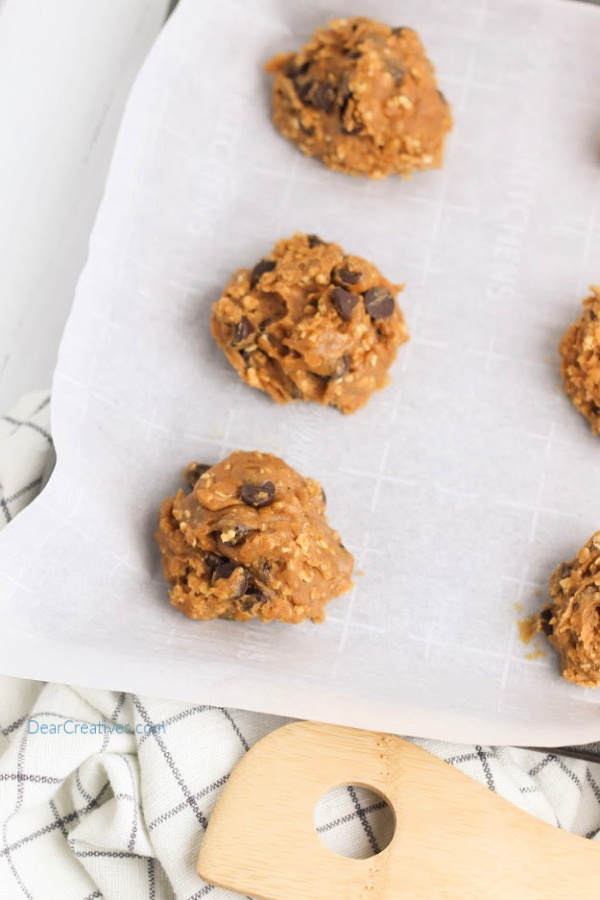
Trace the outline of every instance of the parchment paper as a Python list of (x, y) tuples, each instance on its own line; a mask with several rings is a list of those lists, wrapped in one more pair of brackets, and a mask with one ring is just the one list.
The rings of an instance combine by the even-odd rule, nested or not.
[[(600, 9), (554, 0), (290, 1), (184, 0), (153, 49), (130, 99), (101, 210), (61, 351), (54, 384), (53, 425), (59, 463), (47, 489), (4, 533), (0, 545), (0, 666), (9, 674), (128, 690), (461, 741), (544, 744), (591, 741), (600, 737), (600, 695), (564, 684), (554, 654), (529, 661), (515, 622), (542, 605), (550, 572), (600, 527), (600, 443), (561, 392), (556, 345), (592, 282), (600, 282)], [(331, 604), (326, 624), (321, 627), (191, 622), (169, 606), (153, 536), (159, 500), (174, 489), (188, 460), (216, 461), (237, 447), (275, 452), (326, 487), (330, 519), (356, 557), (356, 590)], [(298, 230), (314, 232), (374, 261), (391, 280), (408, 283), (401, 299), (413, 341), (400, 351), (391, 385), (352, 417), (307, 405), (280, 407), (244, 385), (212, 344), (208, 328), (210, 307), (234, 268), (258, 261), (278, 238)], [(277, 51), (298, 46), (329, 16), (359, 13), (419, 28), (457, 121), (443, 171), (374, 183), (335, 174), (303, 156), (277, 134), (268, 118), (268, 83), (260, 64)]]

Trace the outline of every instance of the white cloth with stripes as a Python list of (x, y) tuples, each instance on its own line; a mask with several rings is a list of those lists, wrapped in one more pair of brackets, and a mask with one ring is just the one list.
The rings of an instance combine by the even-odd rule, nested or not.
[[(215, 900), (235, 896), (203, 884), (195, 873), (196, 857), (208, 819), (233, 766), (252, 744), (287, 720), (244, 711), (173, 702), (145, 697), (2, 677), (0, 681), (0, 895), (3, 900), (138, 900), (197, 900), (208, 895)], [(417, 742), (539, 819), (592, 839), (600, 839), (600, 765), (512, 748), (452, 745), (428, 741)], [(43, 482), (51, 444), (48, 394), (27, 395), (10, 415), (0, 419), (0, 517), (3, 527), (33, 498)], [(317, 828), (337, 852), (364, 857), (380, 846), (390, 825), (390, 812), (358, 790), (339, 789), (318, 807)], [(147, 724), (165, 724), (164, 732), (147, 733)]]

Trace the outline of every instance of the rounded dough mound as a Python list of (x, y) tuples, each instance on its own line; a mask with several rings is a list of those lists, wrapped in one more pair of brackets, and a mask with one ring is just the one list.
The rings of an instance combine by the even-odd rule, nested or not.
[(180, 490), (162, 503), (156, 539), (162, 552), (163, 571), (171, 587), (171, 603), (193, 619), (225, 618), (243, 621), (256, 618), (264, 622), (275, 620), (295, 624), (307, 619), (322, 623), (326, 602), (352, 587), (353, 556), (343, 547), (338, 533), (330, 528), (325, 513), (325, 496), (318, 482), (303, 477), (277, 457), (263, 453), (237, 451), (213, 468), (192, 463), (186, 470), (184, 478), (191, 487), (191, 494)]
[(335, 20), (317, 30), (309, 43), (297, 53), (280, 54), (267, 63), (267, 70), (275, 75), (272, 103), (273, 120), (279, 131), (305, 154), (321, 159), (328, 167), (349, 174), (381, 179), (393, 174), (409, 177), (412, 172), (442, 166), (444, 139), (453, 125), (450, 107), (438, 88), (434, 71), (416, 32), (409, 28), (394, 28), (363, 17)]
[(324, 242), (314, 235), (295, 234), (291, 239), (280, 240), (269, 256), (250, 269), (237, 270), (214, 306), (211, 325), (214, 338), (236, 370), (249, 385), (263, 390), (279, 403), (300, 399), (334, 405), (345, 413), (352, 413), (367, 402), (371, 394), (389, 382), (387, 371), (396, 356), (398, 347), (409, 338), (404, 319), (394, 297), (400, 287), (389, 283), (374, 265), (359, 257), (345, 254), (337, 244)]
[(563, 676), (570, 682), (587, 687), (597, 687), (600, 683), (600, 532), (596, 532), (571, 562), (559, 564), (550, 581), (550, 594), (553, 602), (541, 613), (538, 624), (538, 630), (544, 633), (554, 648), (560, 653)]
[(584, 310), (578, 320), (571, 325), (560, 343), (560, 353), (562, 358), (561, 371), (567, 392), (576, 408), (589, 420), (594, 434), (600, 433), (600, 287), (591, 287), (592, 294), (583, 302)]

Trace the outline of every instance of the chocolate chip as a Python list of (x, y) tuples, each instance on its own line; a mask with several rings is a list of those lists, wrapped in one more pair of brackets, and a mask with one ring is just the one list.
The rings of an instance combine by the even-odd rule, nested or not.
[(276, 268), (276, 262), (272, 260), (263, 259), (254, 266), (251, 274), (251, 278), (250, 282), (251, 288), (254, 288), (258, 283), (263, 274), (272, 271)]
[(393, 82), (396, 87), (400, 87), (405, 75), (405, 70), (398, 61), (392, 58), (390, 58), (385, 60), (385, 69), (392, 78)]
[(314, 107), (323, 111), (328, 114), (332, 112), (335, 106), (336, 96), (336, 92), (334, 88), (331, 84), (325, 83), (327, 84), (320, 84), (315, 90), (313, 98), (313, 103)]
[(258, 573), (261, 579), (265, 581), (268, 581), (271, 575), (270, 565), (268, 560), (262, 559), (257, 563)]
[(283, 344), (281, 340), (271, 333), (264, 335), (269, 344), (275, 348), (279, 353), (283, 357), (288, 356), (291, 352), (290, 348)]
[(331, 274), (332, 279), (335, 283), (344, 285), (355, 285), (360, 279), (362, 273), (352, 271), (342, 265), (341, 267), (334, 268)]
[(403, 26), (401, 27), (396, 27), (392, 28), (392, 35), (400, 37), (407, 29), (407, 28)]
[(192, 463), (186, 469), (184, 475), (184, 481), (190, 488), (194, 487), (201, 476), (212, 467), (208, 464)]
[(226, 563), (227, 563), (227, 559), (211, 552), (208, 552), (204, 555), (203, 560), (206, 566), (210, 572), (214, 572), (214, 570)]
[(310, 136), (314, 135), (314, 128), (311, 126), (306, 126), (300, 119), (296, 119), (297, 123), (300, 130), (304, 135)]
[(326, 242), (321, 239), (321, 238), (314, 234), (307, 235), (308, 246), (312, 249), (320, 245), (324, 245)]
[(252, 363), (252, 353), (247, 352), (247, 351), (242, 349), (239, 352), (242, 359), (246, 368), (251, 367)]
[(395, 305), (393, 296), (389, 291), (382, 287), (375, 287), (366, 291), (364, 295), (364, 304), (367, 312), (372, 319), (384, 319), (390, 317), (394, 310)]
[(273, 502), (275, 493), (275, 485), (270, 481), (266, 481), (262, 483), (253, 483), (247, 482), (242, 485), (240, 496), (244, 504), (257, 509), (265, 507), (269, 505)]
[(266, 602), (268, 598), (267, 595), (261, 592), (249, 593), (241, 599), (238, 605), (243, 612), (250, 612), (254, 606), (261, 605)]
[(331, 376), (331, 380), (336, 381), (343, 379), (350, 370), (350, 358), (345, 354), (337, 361)]
[(594, 321), (596, 321), (598, 317), (594, 310), (590, 309), (589, 312), (590, 318)]
[(438, 89), (437, 92), (440, 100), (447, 106), (448, 102), (445, 96), (442, 92), (442, 91)]
[(217, 581), (222, 579), (229, 580), (236, 571), (240, 573), (238, 577), (238, 582), (235, 586), (235, 591), (230, 599), (237, 599), (245, 594), (249, 581), (249, 575), (246, 569), (238, 563), (234, 561), (227, 561), (216, 568), (213, 572), (211, 582), (214, 585)]
[(310, 64), (308, 61), (299, 64), (295, 59), (290, 61), (287, 65), (285, 69), (285, 73), (289, 78), (293, 79), (299, 76), (304, 74), (308, 71)]
[(335, 287), (332, 292), (332, 301), (340, 317), (345, 321), (350, 321), (354, 310), (360, 299), (358, 295), (351, 293), (340, 287)]
[(253, 333), (253, 327), (247, 317), (242, 316), (241, 320), (235, 324), (231, 341), (231, 345), (235, 346), (244, 341)]
[(550, 621), (553, 615), (552, 610), (550, 609), (544, 609), (540, 615), (540, 624), (543, 632), (547, 637), (553, 633), (553, 627)]
[(362, 123), (352, 120), (352, 124), (350, 128), (344, 121), (340, 125), (340, 129), (343, 134), (350, 135), (354, 135), (359, 134), (363, 131), (363, 127)]
[(361, 50), (357, 49), (356, 49), (347, 53), (347, 58), (352, 59), (357, 59), (361, 58), (362, 54)]
[(560, 581), (570, 576), (572, 571), (572, 567), (566, 563), (562, 563), (560, 573)]
[[(250, 533), (254, 530), (244, 524), (236, 524), (234, 525), (226, 525), (219, 533), (221, 543), (226, 546), (237, 546), (245, 541)], [(226, 540), (222, 535), (226, 535)]]
[(268, 317), (260, 321), (258, 328), (260, 332), (264, 332), (267, 327), (274, 321), (275, 321), (273, 317)]
[(294, 90), (301, 102), (305, 105), (312, 105), (312, 98), (311, 96), (315, 83), (311, 78), (302, 82), (296, 79), (293, 79)]
[(349, 101), (353, 96), (350, 86), (349, 75), (343, 74), (337, 94), (337, 101), (340, 108), (340, 117), (343, 117)]
[(322, 486), (321, 487), (321, 492), (323, 504), (325, 505), (327, 504), (327, 500), (326, 493)]

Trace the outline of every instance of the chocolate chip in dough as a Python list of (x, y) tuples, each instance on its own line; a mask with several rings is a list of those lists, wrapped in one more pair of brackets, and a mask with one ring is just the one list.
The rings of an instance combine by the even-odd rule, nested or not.
[(273, 502), (275, 494), (275, 486), (270, 480), (259, 484), (247, 482), (242, 485), (240, 497), (245, 505), (258, 509), (269, 505)]
[(236, 571), (239, 571), (238, 582), (235, 586), (235, 591), (231, 598), (236, 599), (244, 595), (248, 586), (249, 580), (249, 575), (246, 569), (238, 563), (234, 561), (227, 561), (215, 569), (212, 576), (212, 584), (219, 580), (224, 579), (228, 581)]
[(542, 611), (540, 615), (540, 622), (543, 633), (547, 636), (551, 635), (553, 632), (553, 627), (550, 621), (553, 614), (551, 609), (547, 609)]
[(292, 79), (295, 91), (302, 104), (310, 106), (313, 104), (311, 95), (314, 87), (315, 82), (311, 79), (301, 82), (296, 79)]
[(390, 317), (393, 313), (395, 304), (394, 299), (390, 292), (381, 287), (374, 287), (366, 291), (364, 295), (364, 304), (367, 312), (372, 319), (384, 319)]
[(352, 127), (347, 127), (344, 122), (340, 125), (340, 129), (344, 134), (349, 135), (355, 135), (361, 133), (363, 130), (363, 125), (359, 122), (353, 122)]
[(349, 101), (353, 96), (349, 81), (348, 74), (343, 74), (337, 94), (337, 100), (340, 107), (340, 116), (343, 117)]
[(560, 576), (560, 580), (563, 580), (571, 575), (572, 569), (570, 565), (566, 563), (562, 563), (561, 568)]
[(314, 234), (308, 234), (307, 239), (309, 248), (313, 249), (317, 246), (327, 243)]
[(232, 339), (231, 342), (232, 346), (235, 346), (247, 339), (253, 332), (253, 327), (247, 317), (242, 316), (241, 320), (234, 326)]
[(263, 274), (272, 271), (276, 268), (276, 262), (272, 260), (263, 259), (257, 263), (252, 270), (250, 282), (252, 288), (256, 287)]
[(268, 599), (267, 595), (261, 592), (251, 593), (252, 587), (250, 587), (247, 594), (240, 601), (239, 605), (242, 610), (248, 613), (253, 607), (264, 604)]
[(349, 321), (360, 299), (358, 295), (351, 293), (340, 287), (336, 287), (332, 293), (332, 301), (340, 317), (345, 321)]
[(209, 552), (202, 558), (209, 571), (213, 572), (220, 566), (227, 563), (227, 559), (216, 554)]
[(246, 370), (252, 366), (252, 353), (242, 349), (239, 352), (242, 359), (244, 363)]
[(192, 489), (194, 488), (197, 482), (202, 475), (212, 467), (208, 464), (192, 463), (186, 469), (184, 475), (184, 482)]
[(350, 359), (345, 353), (337, 362), (332, 373), (331, 378), (332, 381), (338, 381), (343, 379), (350, 370)]
[(288, 64), (285, 71), (286, 75), (290, 78), (293, 79), (297, 77), (306, 73), (310, 67), (310, 63), (306, 61), (300, 64), (294, 60), (291, 60)]
[(323, 111), (328, 114), (332, 112), (335, 106), (336, 92), (332, 84), (320, 84), (314, 92), (313, 103), (314, 107)]
[(343, 285), (354, 285), (361, 279), (361, 273), (352, 271), (344, 266), (340, 266), (333, 269), (331, 278), (335, 283)]
[(391, 77), (395, 86), (398, 87), (402, 84), (405, 74), (405, 69), (393, 58), (385, 59), (385, 69)]

